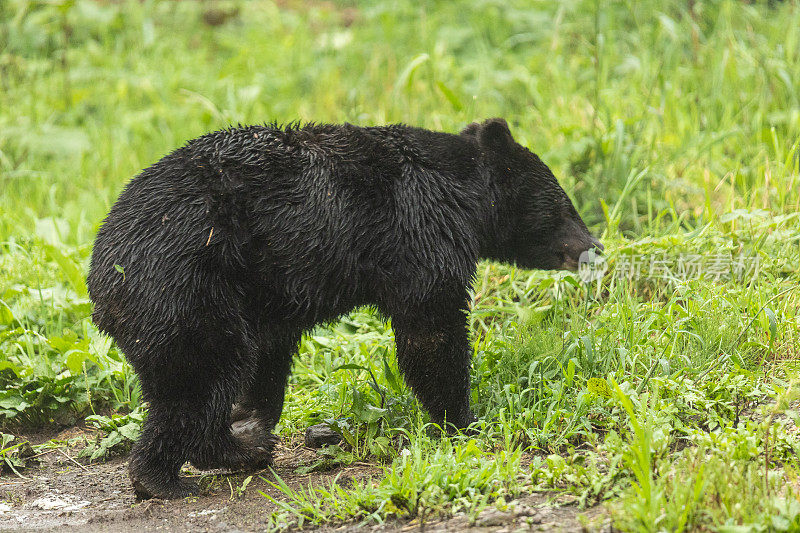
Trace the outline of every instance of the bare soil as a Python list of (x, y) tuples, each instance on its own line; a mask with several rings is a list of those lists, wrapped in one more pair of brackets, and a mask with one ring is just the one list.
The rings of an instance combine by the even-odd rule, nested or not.
[[(236, 491), (249, 474), (203, 473), (187, 467), (183, 475), (199, 477), (204, 491), (201, 496), (179, 500), (136, 500), (127, 474), (127, 458), (117, 458), (94, 464), (75, 458), (91, 433), (86, 428), (73, 428), (57, 435), (37, 434), (26, 437), (34, 444), (47, 442), (54, 438), (65, 445), (40, 451), (39, 464), (21, 471), (24, 479), (6, 472), (0, 475), (0, 531), (140, 532), (145, 531), (188, 532), (219, 532), (266, 531), (269, 516), (276, 508), (275, 504), (262, 496), (261, 491), (280, 501), (282, 494), (267, 481), (274, 478), (268, 470), (255, 473), (243, 494)], [(400, 520), (380, 525), (364, 525), (356, 523), (338, 524), (315, 529), (320, 532), (383, 531), (387, 532), (430, 531), (597, 531), (608, 528), (599, 509), (580, 511), (563, 498), (554, 500), (552, 495), (532, 494), (519, 498), (514, 511), (502, 512), (489, 508), (476, 517), (459, 516), (438, 521)], [(330, 483), (337, 476), (337, 483), (347, 486), (357, 479), (381, 476), (382, 470), (374, 465), (359, 463), (324, 472), (301, 474), (296, 472), (298, 467), (314, 463), (319, 458), (314, 451), (299, 444), (283, 443), (277, 450), (274, 470), (291, 487)]]

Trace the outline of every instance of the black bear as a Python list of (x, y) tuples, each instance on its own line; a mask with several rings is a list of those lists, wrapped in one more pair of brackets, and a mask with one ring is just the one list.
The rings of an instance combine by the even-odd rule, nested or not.
[(291, 363), (302, 333), (320, 322), (332, 320), (360, 305), (372, 305), (393, 322), (399, 369), (433, 421), (466, 428), (474, 419), (469, 406), (470, 343), (465, 315), (477, 260), (487, 258), (539, 269), (577, 268), (579, 254), (600, 244), (590, 233), (548, 167), (534, 154), (515, 142), (504, 119), (471, 124), (457, 135), (404, 126), (364, 127), (320, 124), (239, 127), (207, 134), (170, 153), (129, 182), (100, 228), (93, 249), (88, 285), (94, 306), (93, 319), (100, 329), (113, 337), (137, 373), (150, 411), (128, 466), (134, 487), (140, 495), (173, 498), (189, 494), (197, 488), (178, 475), (186, 460), (200, 468), (236, 469), (268, 465), (277, 439), (271, 432), (280, 417)]

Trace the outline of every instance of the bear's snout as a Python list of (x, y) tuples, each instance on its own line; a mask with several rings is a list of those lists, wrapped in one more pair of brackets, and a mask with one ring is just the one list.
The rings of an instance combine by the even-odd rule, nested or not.
[(561, 249), (559, 250), (561, 255), (561, 269), (573, 271), (577, 271), (579, 266), (582, 254), (591, 250), (598, 254), (602, 253), (604, 246), (599, 240), (590, 234), (583, 224), (573, 220), (569, 220), (562, 229), (561, 234)]
[(592, 251), (599, 255), (605, 249), (600, 241), (590, 235), (590, 240), (573, 243), (564, 243), (565, 251), (562, 266), (562, 270), (576, 271), (578, 270), (581, 258), (585, 252)]

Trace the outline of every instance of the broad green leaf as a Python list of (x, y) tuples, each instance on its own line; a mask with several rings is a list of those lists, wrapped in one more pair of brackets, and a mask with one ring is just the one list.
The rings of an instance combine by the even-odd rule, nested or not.
[(605, 379), (594, 377), (587, 380), (587, 389), (598, 396), (608, 398), (612, 398), (612, 392)]

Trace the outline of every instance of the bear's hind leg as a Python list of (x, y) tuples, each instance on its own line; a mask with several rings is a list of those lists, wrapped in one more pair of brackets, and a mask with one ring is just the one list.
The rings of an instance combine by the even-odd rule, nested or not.
[(279, 419), (283, 408), (286, 386), (292, 363), (292, 357), (299, 343), (300, 334), (295, 332), (278, 335), (261, 334), (258, 349), (258, 359), (253, 377), (238, 402), (234, 404), (231, 419), (234, 436), (252, 447), (263, 447), (265, 442), (276, 444), (278, 439), (271, 433)]
[(179, 478), (180, 467), (187, 460), (200, 469), (218, 468), (234, 470), (270, 464), (272, 448), (269, 442), (260, 447), (249, 446), (232, 435), (230, 424), (231, 405), (243, 380), (255, 365), (256, 345), (250, 332), (240, 321), (240, 327), (235, 327), (237, 317), (233, 314), (214, 320), (211, 312), (202, 313), (198, 311), (196, 315), (204, 318), (190, 331), (179, 326), (172, 328), (180, 333), (162, 346), (150, 345), (145, 353), (138, 353), (140, 342), (127, 347), (139, 375), (144, 395), (150, 406), (141, 437), (134, 447), (129, 468), (134, 487), (140, 495), (167, 498), (181, 497), (196, 491), (196, 487)]
[(230, 420), (230, 407), (236, 390), (232, 387), (211, 400), (210, 405), (201, 408), (209, 415), (200, 422), (202, 434), (198, 435), (197, 445), (192, 447), (192, 452), (189, 458), (193, 465), (200, 469), (212, 469), (217, 468), (235, 471), (244, 469), (264, 467), (271, 464), (273, 448), (275, 444), (274, 440), (268, 438), (265, 432), (263, 438), (247, 440), (234, 435), (231, 429)]
[[(136, 492), (143, 497), (179, 498), (197, 492), (197, 485), (179, 477), (179, 469), (187, 459), (200, 469), (222, 468), (232, 470), (270, 464), (272, 447), (253, 448), (233, 437), (228, 420), (234, 387), (225, 383), (209, 383), (205, 391), (194, 389), (191, 393), (161, 397), (150, 396), (150, 406), (141, 437), (134, 447), (129, 466), (130, 477)], [(191, 376), (174, 376), (177, 381)]]
[[(132, 449), (129, 464), (129, 475), (136, 495), (140, 498), (156, 497), (166, 499), (182, 498), (198, 492), (198, 486), (194, 483), (179, 477), (180, 468), (187, 459), (186, 451), (180, 434), (174, 432), (176, 419), (172, 405), (165, 409), (157, 402), (151, 402), (147, 417), (144, 422), (142, 432)], [(181, 419), (180, 412), (176, 418)]]
[[(228, 342), (225, 349), (218, 345), (216, 355), (218, 359), (234, 361), (236, 363), (223, 366), (215, 382), (208, 390), (208, 394), (203, 401), (196, 399), (196, 408), (201, 416), (196, 420), (198, 435), (196, 444), (192, 446), (189, 459), (196, 468), (207, 469), (218, 468), (232, 470), (263, 467), (271, 464), (272, 452), (276, 442), (267, 431), (252, 431), (250, 435), (234, 435), (231, 426), (231, 407), (242, 381), (248, 381), (248, 375), (256, 365), (255, 359), (257, 352), (255, 344), (241, 342), (238, 349), (235, 342)], [(223, 357), (219, 350), (228, 351), (228, 357)]]

